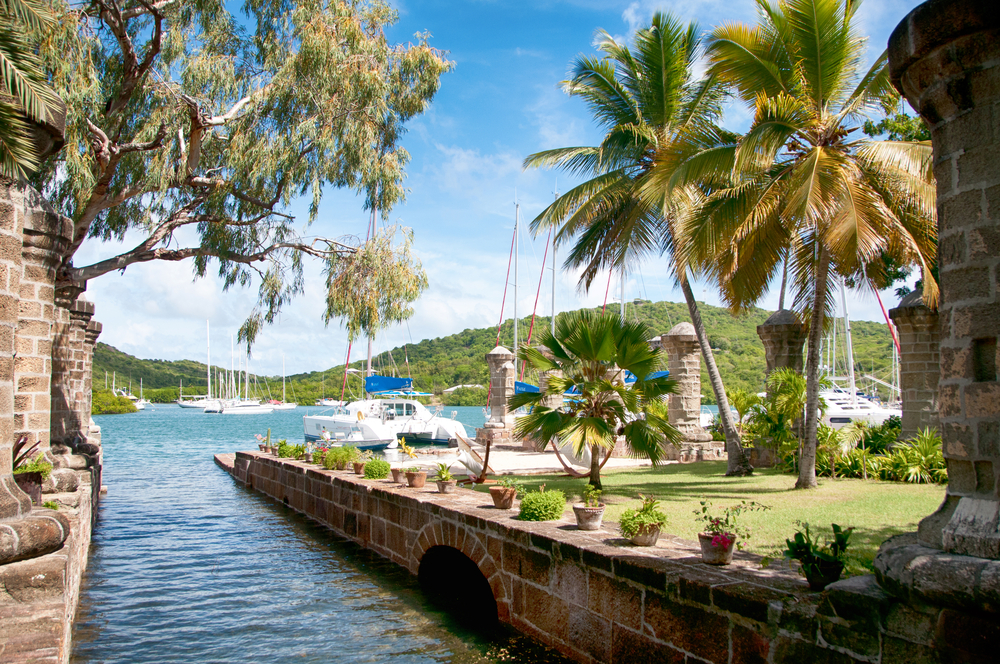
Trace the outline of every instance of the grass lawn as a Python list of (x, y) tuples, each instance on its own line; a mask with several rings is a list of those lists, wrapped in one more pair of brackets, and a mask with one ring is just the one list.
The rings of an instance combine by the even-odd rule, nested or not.
[[(718, 507), (725, 507), (746, 499), (769, 505), (770, 510), (742, 515), (742, 522), (751, 528), (752, 538), (743, 544), (746, 551), (779, 558), (787, 539), (795, 533), (798, 521), (808, 522), (814, 534), (819, 529), (824, 542), (831, 534), (830, 523), (855, 528), (848, 551), (848, 574), (867, 574), (879, 545), (891, 535), (915, 531), (920, 520), (935, 510), (944, 499), (945, 485), (920, 485), (890, 482), (819, 478), (819, 489), (799, 492), (793, 488), (796, 477), (773, 469), (757, 469), (750, 478), (725, 478), (726, 461), (708, 461), (692, 464), (671, 464), (663, 467), (601, 473), (606, 506), (605, 521), (616, 524), (623, 510), (640, 505), (637, 494), (652, 495), (661, 501), (661, 509), (669, 516), (666, 531), (696, 542), (701, 523), (694, 514), (703, 499)], [(521, 477), (530, 491), (544, 483), (547, 489), (562, 489), (570, 502), (581, 502), (586, 480), (550, 475)]]

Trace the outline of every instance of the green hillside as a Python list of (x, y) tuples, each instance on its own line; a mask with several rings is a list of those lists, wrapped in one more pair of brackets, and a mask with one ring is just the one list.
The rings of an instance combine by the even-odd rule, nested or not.
[[(446, 337), (427, 340), (382, 353), (372, 360), (378, 373), (412, 376), (415, 389), (438, 394), (448, 387), (464, 384), (487, 384), (489, 377), (484, 355), (495, 346), (496, 328), (466, 330)], [(728, 388), (739, 387), (757, 392), (762, 390), (765, 367), (764, 351), (755, 329), (772, 313), (757, 308), (736, 319), (724, 308), (701, 305), (701, 313), (724, 381)], [(149, 397), (151, 388), (164, 388), (162, 396), (157, 392), (151, 394), (157, 400), (171, 400), (176, 397), (178, 383), (182, 378), (186, 393), (205, 392), (205, 364), (192, 361), (139, 360), (104, 344), (98, 344), (94, 365), (95, 387), (104, 383), (104, 372), (116, 371), (119, 381), (131, 379), (136, 391), (140, 375)], [(856, 320), (852, 325), (855, 365), (858, 376), (873, 373), (885, 380), (891, 365), (891, 339), (886, 324)], [(324, 370), (288, 376), (289, 398), (308, 405), (321, 396), (339, 398), (345, 368), (341, 365)], [(690, 321), (685, 303), (636, 301), (629, 305), (627, 315), (648, 325), (653, 336), (665, 333), (679, 322)], [(507, 320), (501, 330), (501, 345), (511, 348), (513, 339), (513, 321)], [(262, 391), (267, 380), (275, 397), (280, 390), (279, 376), (257, 379)], [(713, 403), (714, 399), (703, 367), (703, 403)], [(350, 375), (348, 394), (360, 395), (361, 377)], [(549, 317), (538, 317), (535, 322), (535, 330), (549, 328)], [(531, 318), (521, 320), (520, 339), (526, 338)], [(838, 357), (844, 358), (843, 334), (838, 334)], [(350, 364), (353, 369), (363, 370), (364, 359)], [(525, 375), (525, 381), (534, 382), (534, 377)]]

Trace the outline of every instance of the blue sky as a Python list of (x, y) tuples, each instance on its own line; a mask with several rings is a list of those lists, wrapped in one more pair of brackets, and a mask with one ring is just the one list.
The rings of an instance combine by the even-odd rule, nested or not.
[[(480, 327), (497, 325), (514, 221), (515, 197), (519, 200), (524, 228), (520, 244), (518, 316), (531, 315), (546, 238), (530, 239), (526, 224), (572, 182), (556, 171), (521, 170), (524, 156), (546, 148), (594, 144), (601, 139), (581, 101), (569, 99), (559, 87), (576, 56), (595, 53), (594, 38), (600, 28), (623, 40), (648, 21), (654, 11), (668, 11), (705, 29), (727, 21), (753, 22), (756, 8), (752, 0), (687, 0), (683, 2), (560, 0), (524, 2), (478, 0), (403, 0), (391, 3), (399, 10), (399, 22), (389, 30), (390, 39), (406, 43), (418, 32), (431, 32), (431, 45), (445, 51), (456, 67), (443, 77), (441, 88), (428, 112), (411, 122), (402, 143), (413, 157), (407, 169), (407, 201), (390, 212), (389, 221), (414, 229), (415, 249), (429, 275), (430, 287), (415, 304), (415, 313), (408, 323), (386, 331), (374, 342), (375, 351)], [(89, 283), (87, 296), (98, 304), (96, 318), (105, 324), (101, 340), (140, 358), (205, 360), (205, 319), (212, 323), (213, 362), (229, 362), (229, 339), (252, 307), (256, 289), (223, 293), (216, 279), (192, 280), (190, 263), (132, 265), (125, 274), (111, 273)], [(307, 269), (306, 293), (283, 312), (279, 323), (263, 331), (254, 350), (252, 370), (279, 375), (284, 354), (288, 374), (326, 368), (344, 362), (347, 335), (334, 323), (326, 328), (322, 322), (322, 281), (318, 265)], [(319, 220), (308, 232), (334, 237), (364, 233), (367, 216), (356, 197), (347, 192), (326, 193)], [(860, 25), (869, 40), (869, 59), (879, 55), (891, 31), (920, 0), (868, 0), (860, 9)], [(662, 258), (645, 261), (625, 282), (626, 298), (683, 301)], [(575, 274), (559, 271), (556, 281), (556, 311), (602, 304), (607, 278), (598, 279), (589, 294), (577, 291)], [(853, 319), (884, 320), (874, 296), (857, 294), (848, 298)], [(77, 264), (122, 250), (117, 245), (85, 246)], [(727, 112), (726, 124), (737, 130), (746, 126), (748, 113), (736, 105)], [(552, 313), (550, 273), (546, 275), (538, 308), (540, 316)], [(698, 284), (695, 290), (698, 299), (716, 305), (720, 300), (710, 285)], [(772, 292), (759, 306), (776, 309), (777, 294)], [(617, 274), (611, 280), (612, 296), (620, 290)], [(894, 295), (884, 293), (886, 307), (894, 306)], [(366, 349), (355, 347), (351, 360), (360, 358)], [(513, 315), (510, 294), (504, 318)], [(304, 204), (292, 212), (306, 219)]]

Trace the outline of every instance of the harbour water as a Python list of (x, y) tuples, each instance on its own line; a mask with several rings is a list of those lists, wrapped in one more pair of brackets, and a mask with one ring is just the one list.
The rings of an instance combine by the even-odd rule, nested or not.
[[(272, 429), (272, 438), (302, 441), (302, 415), (321, 409), (305, 408), (257, 416), (210, 415), (174, 406), (154, 405), (137, 414), (95, 417), (102, 429), (107, 493), (102, 499), (74, 631), (73, 664), (349, 662), (564, 662), (563, 657), (505, 628), (488, 634), (466, 629), (430, 604), (411, 574), (341, 538), (276, 502), (238, 485), (212, 461), (215, 453), (257, 448), (254, 435)], [(482, 408), (449, 408), (468, 426), (482, 425)]]

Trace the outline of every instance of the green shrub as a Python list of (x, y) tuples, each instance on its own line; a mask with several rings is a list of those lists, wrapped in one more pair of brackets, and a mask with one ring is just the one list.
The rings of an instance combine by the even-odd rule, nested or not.
[(93, 392), (92, 403), (92, 414), (98, 415), (109, 414), (116, 414), (135, 413), (137, 410), (131, 401), (124, 397), (116, 396), (110, 391), (101, 390)]
[(541, 489), (537, 492), (528, 493), (521, 499), (519, 518), (524, 521), (540, 521), (553, 520), (561, 518), (565, 509), (566, 499), (564, 493), (558, 490), (546, 491)]
[(48, 478), (53, 468), (52, 464), (45, 461), (43, 456), (40, 455), (30, 460), (22, 463), (12, 471), (15, 474), (34, 472), (41, 472), (43, 480)]
[(56, 510), (60, 509), (57, 503), (53, 501), (45, 501), (42, 506), (48, 509)]
[(359, 458), (359, 452), (356, 447), (349, 446), (334, 447), (328, 450), (324, 458), (324, 468), (331, 469), (335, 468), (342, 469), (354, 461)]
[(386, 461), (382, 459), (373, 459), (368, 461), (367, 461), (364, 467), (364, 475), (365, 479), (384, 479), (390, 474), (390, 464)]

